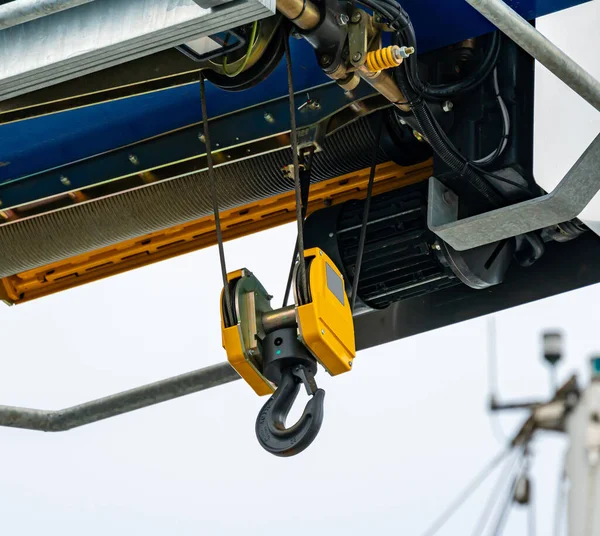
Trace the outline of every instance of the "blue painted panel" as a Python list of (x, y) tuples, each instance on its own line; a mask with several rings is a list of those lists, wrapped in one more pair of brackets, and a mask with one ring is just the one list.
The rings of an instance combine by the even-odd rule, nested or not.
[[(201, 118), (198, 88), (196, 84), (141, 96), (6, 125), (0, 126), (0, 182), (6, 182), (16, 178), (62, 165), (197, 122)], [(403, 0), (403, 4), (413, 20), (421, 53), (491, 31), (493, 27), (463, 0)], [(239, 93), (227, 93), (208, 84), (207, 91), (208, 112), (210, 116), (220, 115), (283, 96), (287, 91), (285, 66), (282, 62), (270, 77), (258, 87)], [(297, 91), (323, 84), (327, 79), (316, 64), (314, 53), (308, 44), (303, 41), (292, 40), (295, 87)], [(506, 0), (521, 14), (531, 19), (582, 3), (588, 0)]]

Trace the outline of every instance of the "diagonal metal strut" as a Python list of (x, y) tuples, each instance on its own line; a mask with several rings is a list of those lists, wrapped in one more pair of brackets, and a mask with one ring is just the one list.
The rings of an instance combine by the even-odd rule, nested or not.
[(561, 49), (550, 41), (533, 26), (517, 13), (502, 0), (465, 0), (475, 9), (517, 44), (549, 70), (595, 108), (600, 111), (600, 82), (578, 64)]
[(59, 410), (45, 410), (24, 408), (12, 406), (0, 406), (0, 426), (10, 427), (49, 432), (65, 431), (112, 417), (208, 389), (238, 380), (241, 378), (227, 362), (218, 364), (125, 391), (68, 408)]
[(578, 217), (592, 199), (597, 195), (600, 188), (600, 133), (555, 189), (546, 195), (471, 217), (458, 220), (458, 198), (434, 177), (430, 178), (428, 209), (428, 226), (438, 236), (458, 251), (463, 251), (562, 223)]

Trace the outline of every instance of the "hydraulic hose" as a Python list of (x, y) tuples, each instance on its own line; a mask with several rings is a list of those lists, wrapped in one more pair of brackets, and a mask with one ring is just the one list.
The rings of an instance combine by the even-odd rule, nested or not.
[(498, 60), (501, 48), (501, 34), (496, 31), (493, 35), (489, 50), (479, 68), (470, 75), (455, 83), (444, 85), (432, 85), (424, 84), (424, 94), (429, 97), (442, 100), (453, 97), (457, 95), (471, 91), (477, 88), (488, 78), (495, 66)]
[(410, 97), (409, 104), (421, 132), (426, 138), (434, 151), (441, 159), (447, 165), (455, 172), (462, 176), (488, 201), (494, 206), (501, 206), (503, 202), (502, 197), (492, 185), (472, 169), (468, 160), (458, 153), (454, 149), (440, 133), (441, 128), (429, 110), (426, 103), (418, 97), (399, 68), (396, 72), (396, 79), (401, 90), (404, 94)]
[[(497, 63), (501, 48), (501, 33), (495, 32), (492, 37), (491, 43), (487, 53), (480, 66), (472, 74), (457, 82), (450, 84), (430, 85), (421, 81), (418, 75), (416, 61), (407, 66), (409, 82), (416, 92), (428, 98), (442, 100), (450, 98), (462, 93), (474, 90), (486, 80), (491, 73)], [(413, 27), (410, 23), (403, 32), (396, 33), (393, 38), (393, 43), (400, 46), (407, 45), (417, 49), (417, 45)]]

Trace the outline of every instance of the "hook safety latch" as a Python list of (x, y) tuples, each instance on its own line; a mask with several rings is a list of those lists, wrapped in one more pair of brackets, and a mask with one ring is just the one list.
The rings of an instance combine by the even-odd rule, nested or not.
[[(324, 403), (325, 391), (317, 387), (313, 373), (303, 365), (294, 365), (282, 371), (281, 378), (277, 389), (261, 410), (256, 421), (256, 434), (259, 442), (264, 449), (277, 456), (286, 457), (296, 455), (308, 447), (316, 437), (321, 427), (324, 414)], [(311, 398), (307, 404), (301, 417), (292, 427), (286, 428), (285, 422), (291, 408), (297, 397), (301, 382), (305, 386), (308, 394)]]

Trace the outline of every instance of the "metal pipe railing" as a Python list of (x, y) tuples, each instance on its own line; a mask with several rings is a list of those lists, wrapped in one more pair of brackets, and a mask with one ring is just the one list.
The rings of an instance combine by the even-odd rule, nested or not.
[(15, 0), (0, 6), (0, 30), (8, 28), (68, 9), (94, 1), (92, 0)]
[(10, 427), (50, 432), (60, 432), (92, 423), (211, 388), (238, 380), (241, 376), (226, 362), (218, 364), (98, 399), (61, 410), (42, 410), (0, 405), (0, 426)]
[(465, 0), (473, 7), (522, 48), (554, 74), (595, 108), (600, 111), (600, 82), (592, 76), (517, 13), (501, 0)]

